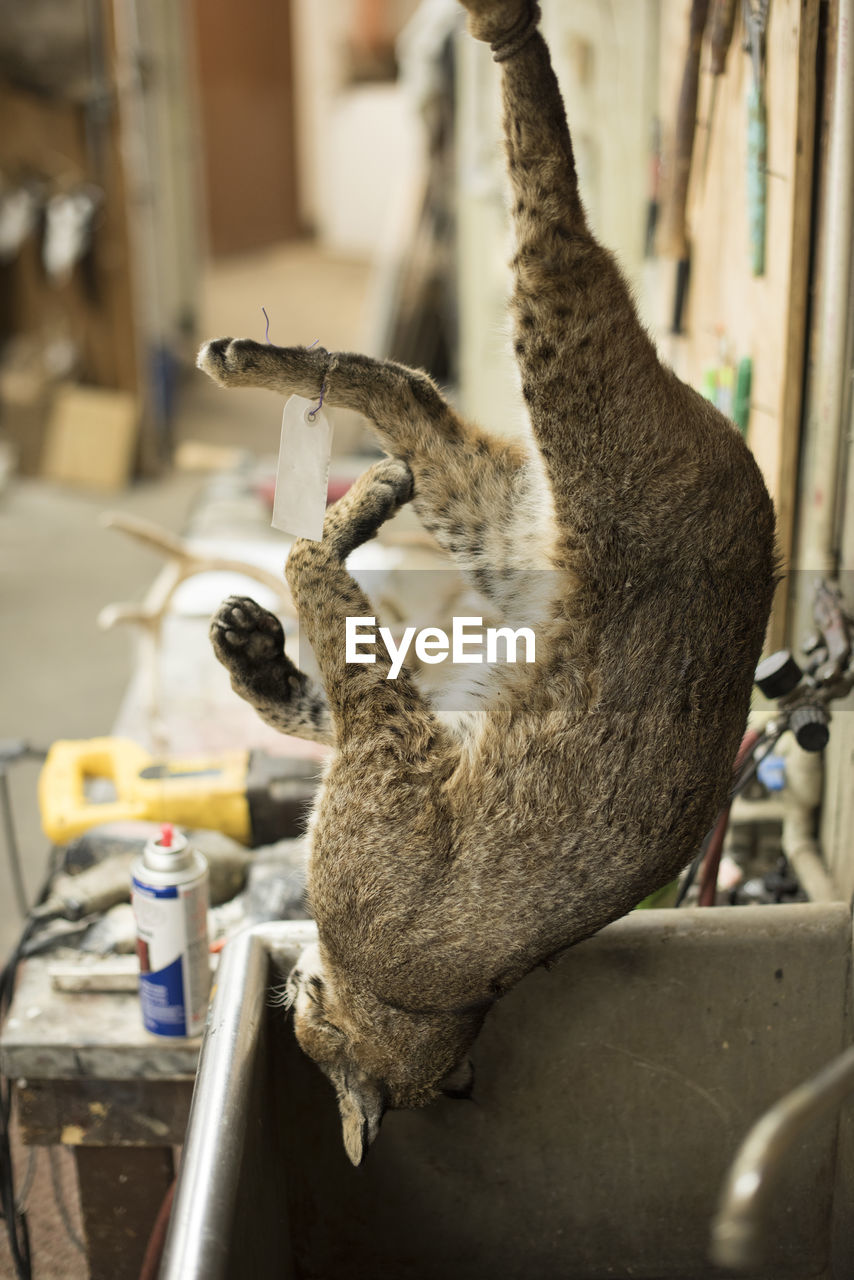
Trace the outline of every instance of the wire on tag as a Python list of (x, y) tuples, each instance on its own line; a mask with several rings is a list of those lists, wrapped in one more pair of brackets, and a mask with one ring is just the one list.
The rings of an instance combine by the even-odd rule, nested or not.
[(319, 399), (317, 405), (312, 409), (307, 412), (306, 416), (310, 421), (314, 422), (316, 416), (322, 408), (326, 389), (326, 382), (324, 378), (321, 388)]
[[(324, 378), (321, 388), (319, 399), (317, 405), (311, 410), (306, 413), (306, 416), (309, 421), (314, 422), (315, 418), (322, 408), (326, 389), (326, 379)], [(319, 344), (319, 339), (315, 339), (313, 343), (306, 349), (310, 350)]]

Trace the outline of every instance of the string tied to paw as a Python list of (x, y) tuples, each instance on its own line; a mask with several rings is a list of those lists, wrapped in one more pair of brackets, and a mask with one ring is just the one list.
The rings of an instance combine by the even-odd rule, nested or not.
[(529, 9), (505, 35), (490, 44), (494, 62), (500, 63), (514, 56), (525, 46), (535, 33), (541, 16), (539, 3), (534, 2)]
[[(324, 376), (321, 387), (318, 403), (313, 409), (308, 411), (306, 415), (309, 421), (314, 422), (315, 418), (322, 408), (326, 391), (326, 374)], [(316, 339), (307, 349), (310, 350), (318, 345), (320, 339)]]
[(321, 388), (317, 405), (312, 409), (308, 411), (306, 415), (308, 419), (313, 422), (322, 408), (326, 391), (326, 382), (324, 378)]

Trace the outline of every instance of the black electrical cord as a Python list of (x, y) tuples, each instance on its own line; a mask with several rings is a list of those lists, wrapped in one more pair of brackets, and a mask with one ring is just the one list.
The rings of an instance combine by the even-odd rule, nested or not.
[[(760, 765), (789, 726), (787, 715), (776, 722), (772, 730), (763, 732), (753, 745), (739, 770), (732, 787), (726, 807), (742, 792), (757, 773)], [(706, 835), (698, 851), (683, 878), (674, 905), (677, 909), (682, 905), (688, 894), (706, 854), (717, 824), (718, 818)]]

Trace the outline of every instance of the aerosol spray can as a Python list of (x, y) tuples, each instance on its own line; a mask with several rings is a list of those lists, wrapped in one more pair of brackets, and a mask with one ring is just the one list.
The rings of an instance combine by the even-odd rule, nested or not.
[(144, 1027), (151, 1033), (164, 1036), (180, 1037), (197, 1035), (204, 1025), (210, 988), (210, 967), (207, 921), (208, 899), (208, 866), (203, 855), (190, 847), (185, 836), (164, 823), (159, 837), (148, 842), (141, 857), (134, 862), (132, 872), (132, 901), (137, 927), (137, 948), (140, 965), (140, 994)]

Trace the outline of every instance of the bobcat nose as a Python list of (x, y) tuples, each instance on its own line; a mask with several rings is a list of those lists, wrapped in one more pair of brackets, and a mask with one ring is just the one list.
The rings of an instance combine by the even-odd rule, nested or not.
[(457, 1100), (471, 1100), (474, 1084), (474, 1067), (471, 1059), (466, 1059), (440, 1083), (440, 1088), (444, 1096)]

